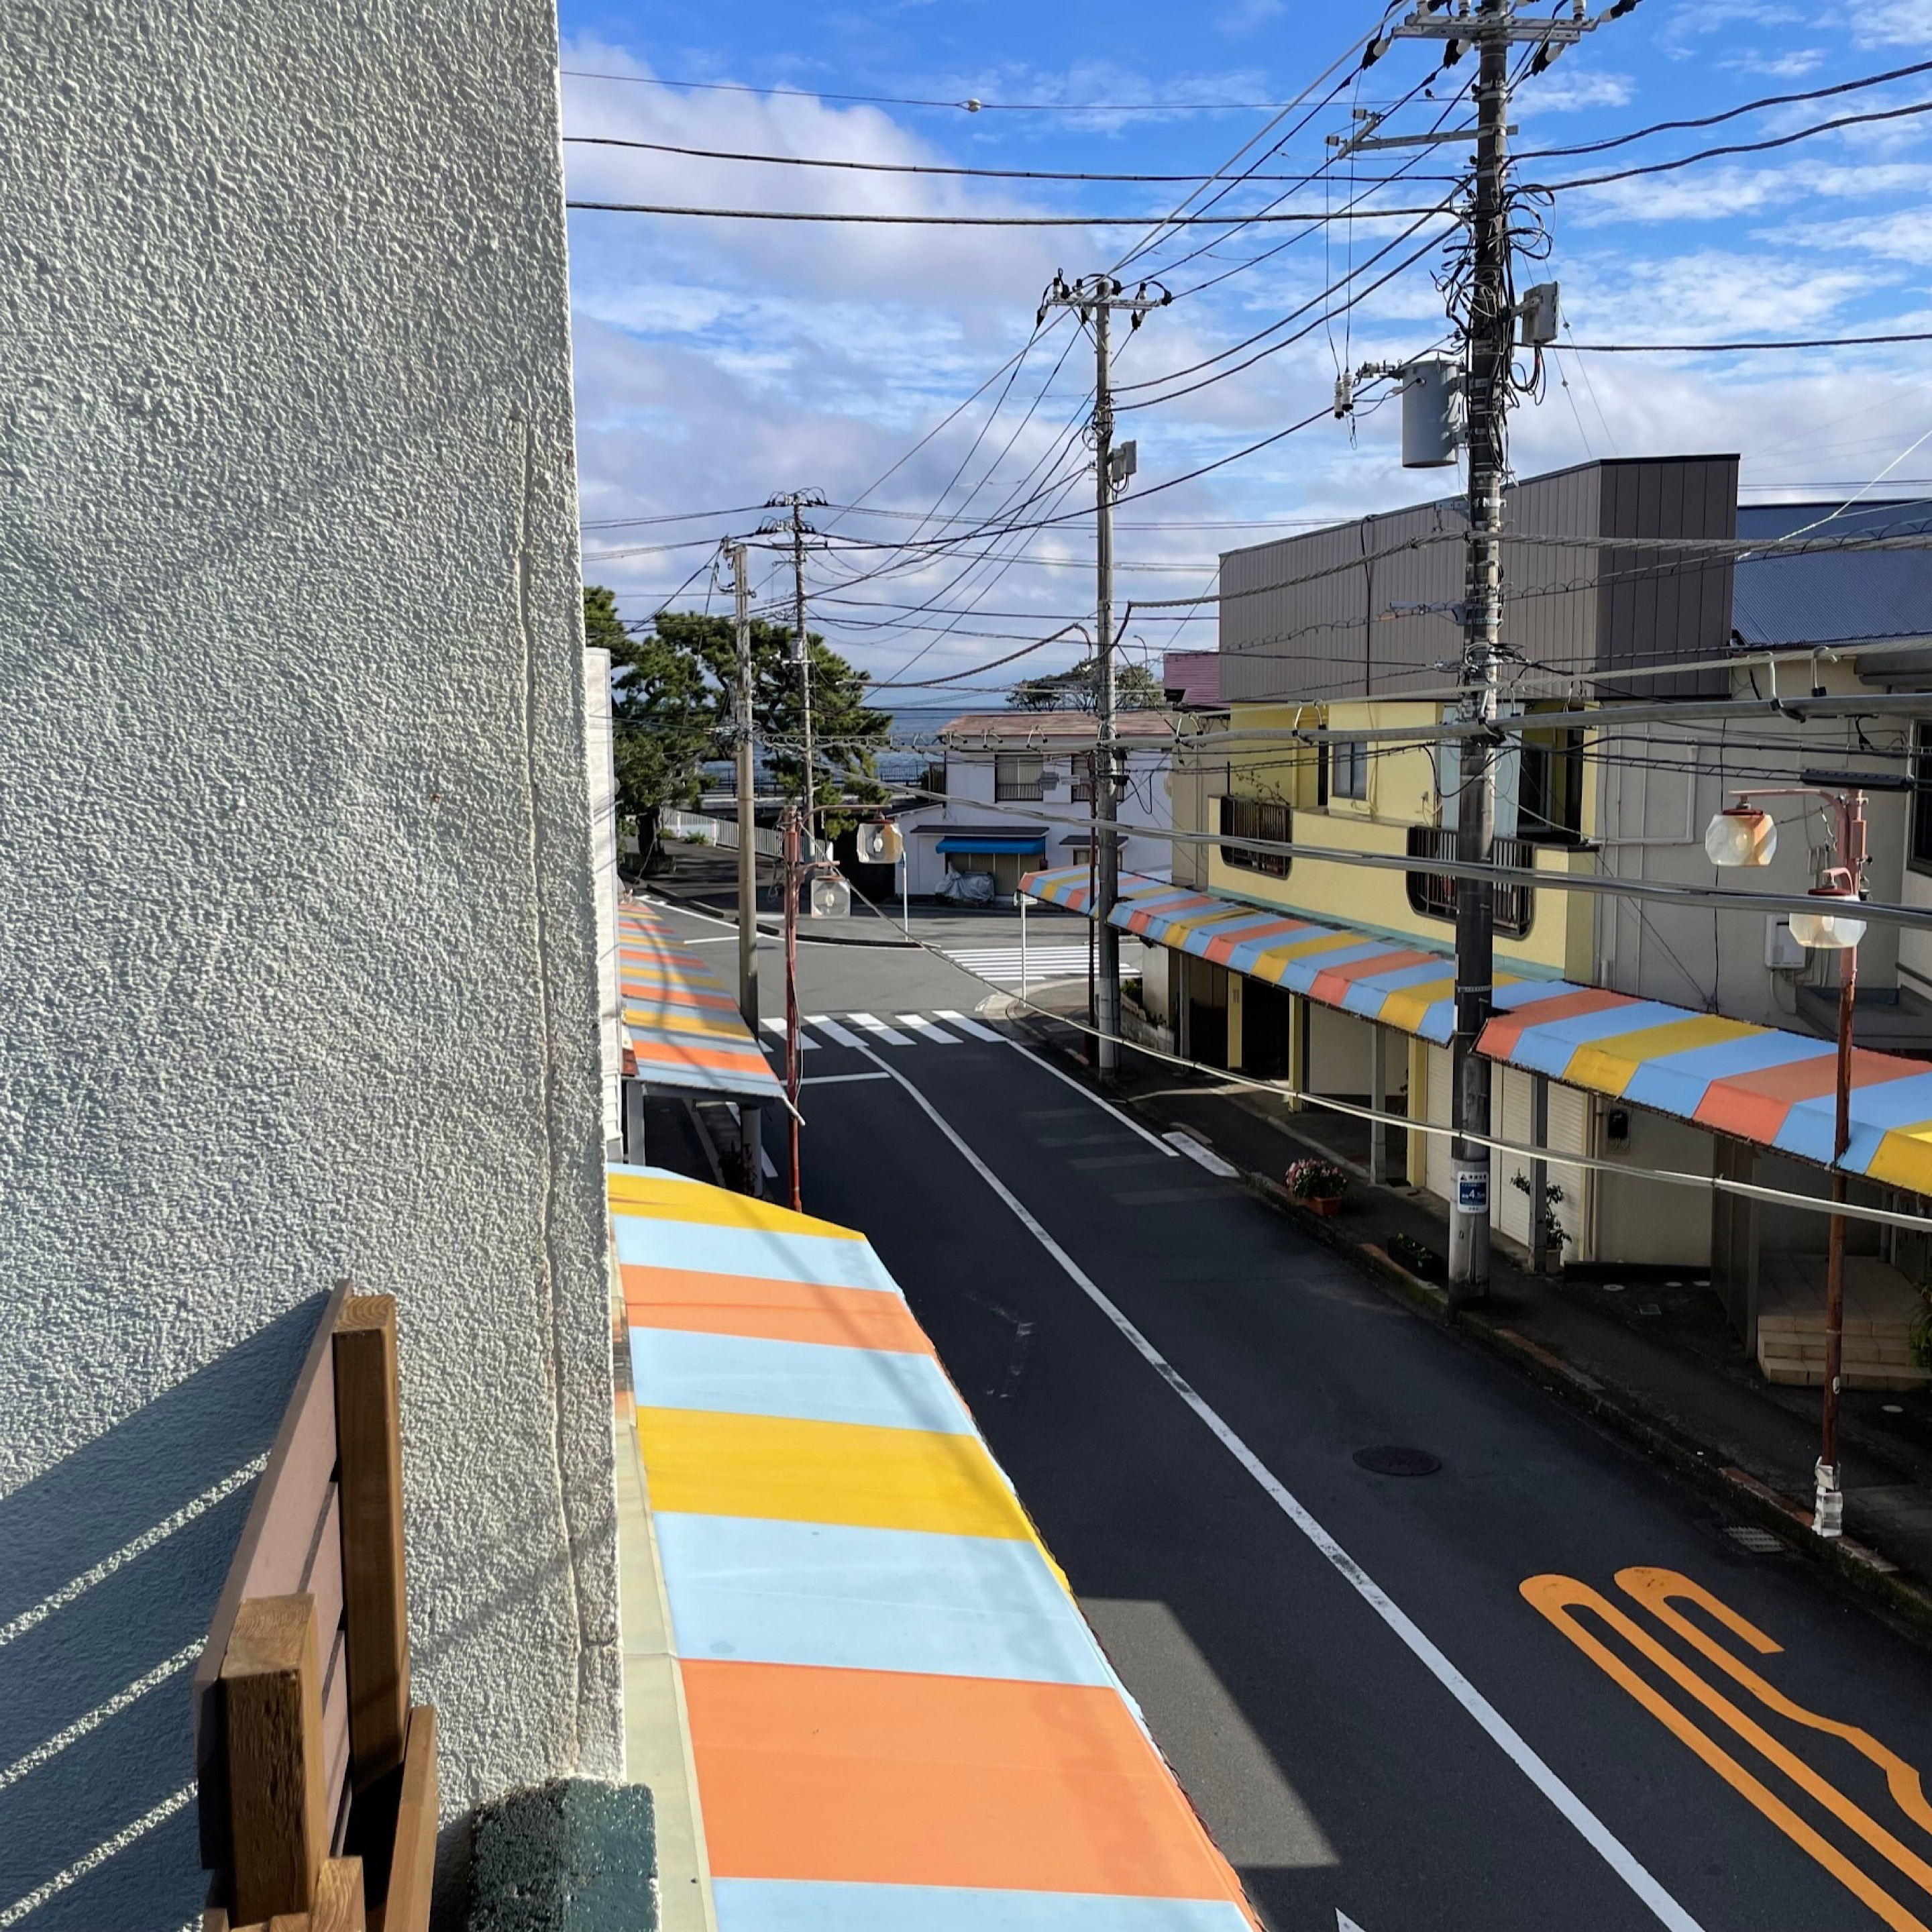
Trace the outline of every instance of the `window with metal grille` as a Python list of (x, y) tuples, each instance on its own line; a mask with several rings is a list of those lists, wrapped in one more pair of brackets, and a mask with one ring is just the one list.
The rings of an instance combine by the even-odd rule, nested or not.
[(1090, 802), (1093, 800), (1095, 766), (1094, 753), (1076, 754), (1071, 760), (1072, 782), (1069, 800), (1072, 802)]
[(1039, 801), (1044, 796), (1041, 784), (1043, 759), (1038, 752), (1001, 752), (995, 754), (995, 801)]
[[(1456, 880), (1452, 876), (1413, 870), (1406, 874), (1408, 900), (1412, 910), (1420, 916), (1453, 922), (1456, 916)], [(1498, 884), (1492, 887), (1495, 930), (1499, 935), (1522, 938), (1530, 931), (1534, 910), (1534, 889), (1526, 885)], [(1411, 859), (1454, 860), (1458, 831), (1453, 826), (1411, 826), (1408, 831), (1408, 855)], [(1497, 838), (1492, 842), (1492, 862), (1499, 866), (1530, 869), (1534, 862), (1534, 847), (1521, 839)]]
[[(1224, 796), (1219, 800), (1219, 830), (1223, 836), (1289, 842), (1292, 839), (1292, 812), (1287, 804)], [(1231, 867), (1256, 872), (1270, 877), (1285, 878), (1289, 874), (1292, 857), (1286, 853), (1256, 852), (1244, 846), (1224, 844), (1219, 848), (1224, 863)]]

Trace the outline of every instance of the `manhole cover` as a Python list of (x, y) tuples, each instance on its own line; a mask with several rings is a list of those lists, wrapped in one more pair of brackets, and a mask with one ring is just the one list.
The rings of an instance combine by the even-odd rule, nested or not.
[(1402, 1477), (1420, 1477), (1436, 1473), (1442, 1466), (1439, 1459), (1429, 1452), (1414, 1447), (1382, 1446), (1362, 1449), (1355, 1452), (1353, 1459), (1358, 1465), (1375, 1473)]
[(1780, 1553), (1784, 1546), (1780, 1540), (1769, 1532), (1754, 1525), (1735, 1524), (1725, 1526), (1725, 1534), (1738, 1546), (1753, 1553), (1766, 1555)]

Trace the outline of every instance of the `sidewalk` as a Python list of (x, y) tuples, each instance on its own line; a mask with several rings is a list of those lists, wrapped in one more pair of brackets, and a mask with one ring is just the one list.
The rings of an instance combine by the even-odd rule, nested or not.
[[(1271, 1096), (1162, 1064), (1128, 1050), (1118, 1094), (1132, 1108), (1204, 1140), (1311, 1234), (1352, 1254), (1415, 1305), (1514, 1361), (1552, 1390), (1611, 1426), (1723, 1502), (1737, 1518), (1764, 1528), (1856, 1584), (1932, 1637), (1932, 1406), (1924, 1394), (1847, 1390), (1840, 1423), (1848, 1535), (1837, 1545), (1810, 1534), (1810, 1473), (1818, 1448), (1819, 1390), (1767, 1384), (1725, 1322), (1714, 1298), (1681, 1269), (1578, 1270), (1565, 1277), (1534, 1276), (1510, 1244), (1492, 1247), (1491, 1293), (1481, 1306), (1449, 1315), (1443, 1289), (1389, 1258), (1390, 1238), (1404, 1234), (1439, 1258), (1446, 1252), (1445, 1211), (1439, 1202), (1402, 1184), (1374, 1187), (1366, 1179), (1366, 1124), (1315, 1109), (1297, 1114)], [(1325, 1220), (1292, 1204), (1280, 1184), (1288, 1162), (1312, 1151), (1352, 1170), (1341, 1214)], [(1081, 1060), (1084, 1040), (1073, 1029), (1034, 1017), (1018, 1024), (1071, 1060)]]

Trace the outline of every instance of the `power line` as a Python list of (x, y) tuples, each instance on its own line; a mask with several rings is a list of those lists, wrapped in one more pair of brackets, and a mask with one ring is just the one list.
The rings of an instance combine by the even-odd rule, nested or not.
[(594, 79), (686, 91), (724, 92), (780, 98), (980, 112), (1038, 113), (1172, 113), (1275, 111), (1294, 106), (1298, 103), (1240, 100), (1115, 103), (996, 102), (969, 97), (956, 99), (920, 98), (826, 92), (777, 86), (762, 87), (745, 84), (686, 80), (583, 70), (560, 70), (566, 77)]
[[(1683, 343), (1634, 344), (1570, 343), (1568, 346), (1576, 352), (1603, 354), (1664, 353), (1729, 353), (1895, 344), (1932, 340), (1932, 331), (1819, 338)], [(1776, 485), (1740, 485), (1759, 489), (1788, 487)]]
[(1662, 122), (1599, 141), (1522, 152), (1515, 158), (1520, 161), (1572, 156), (1609, 151), (1661, 133), (1692, 130), (1715, 125), (1765, 109), (1831, 98), (1932, 70), (1932, 62), (1926, 62), (1824, 87), (1761, 98), (1708, 116)]
[(1711, 159), (1776, 149), (1844, 128), (1891, 121), (1932, 112), (1932, 100), (1925, 100), (1894, 108), (1840, 117), (1756, 142), (1724, 145), (1667, 160), (1600, 175), (1540, 184), (1552, 193), (1596, 187), (1680, 170)]
[[(837, 212), (768, 211), (652, 204), (622, 203), (572, 200), (565, 204), (571, 210), (740, 220), (935, 227), (1011, 228), (1079, 227), (1146, 227), (1156, 218), (1142, 215), (955, 215)], [(1324, 224), (1334, 218), (1324, 212), (1290, 212), (1240, 216), (1184, 216), (1166, 218), (1160, 225), (1168, 227), (1204, 226), (1239, 227), (1254, 224)], [(1435, 213), (1436, 208), (1396, 208), (1359, 210), (1352, 219), (1388, 219)]]
[(1208, 184), (1216, 182), (1306, 182), (1312, 178), (1307, 173), (1215, 172), (1150, 173), (1007, 169), (807, 157), (739, 151), (723, 151), (614, 136), (565, 135), (564, 145), (584, 145), (742, 163), (900, 175), (981, 179), (1142, 184)]

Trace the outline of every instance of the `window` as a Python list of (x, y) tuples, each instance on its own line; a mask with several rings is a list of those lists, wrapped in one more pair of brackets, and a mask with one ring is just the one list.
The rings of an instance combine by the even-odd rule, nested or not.
[(1070, 797), (1071, 802), (1090, 802), (1094, 797), (1095, 754), (1091, 752), (1076, 755), (1071, 761), (1072, 781)]
[[(1456, 913), (1456, 880), (1452, 876), (1413, 870), (1406, 874), (1408, 903), (1418, 916), (1453, 922)], [(1497, 883), (1492, 890), (1495, 930), (1499, 936), (1514, 938), (1526, 938), (1534, 920), (1534, 889), (1526, 885)], [(1407, 835), (1408, 856), (1411, 860), (1454, 860), (1459, 836), (1456, 826), (1410, 826)], [(1534, 851), (1529, 842), (1512, 838), (1496, 837), (1492, 844), (1492, 862), (1501, 867), (1527, 870), (1534, 867)]]
[(1369, 790), (1369, 748), (1366, 743), (1344, 742), (1332, 743), (1330, 790), (1334, 797), (1366, 800)]
[[(1286, 804), (1224, 796), (1219, 801), (1219, 830), (1223, 836), (1289, 842), (1292, 838), (1292, 813)], [(1242, 846), (1222, 844), (1219, 848), (1225, 865), (1278, 878), (1288, 876), (1292, 857), (1286, 853), (1256, 852)]]
[(1038, 752), (1001, 752), (995, 754), (995, 801), (1040, 801), (1043, 795), (1042, 784), (1042, 758)]
[(1582, 731), (1574, 730), (1548, 736), (1540, 742), (1526, 733), (1521, 744), (1517, 836), (1525, 841), (1566, 844), (1580, 840), (1582, 795)]
[(1912, 800), (1909, 861), (1913, 869), (1932, 873), (1932, 728), (1921, 722), (1914, 728), (1912, 771), (1915, 785)]

